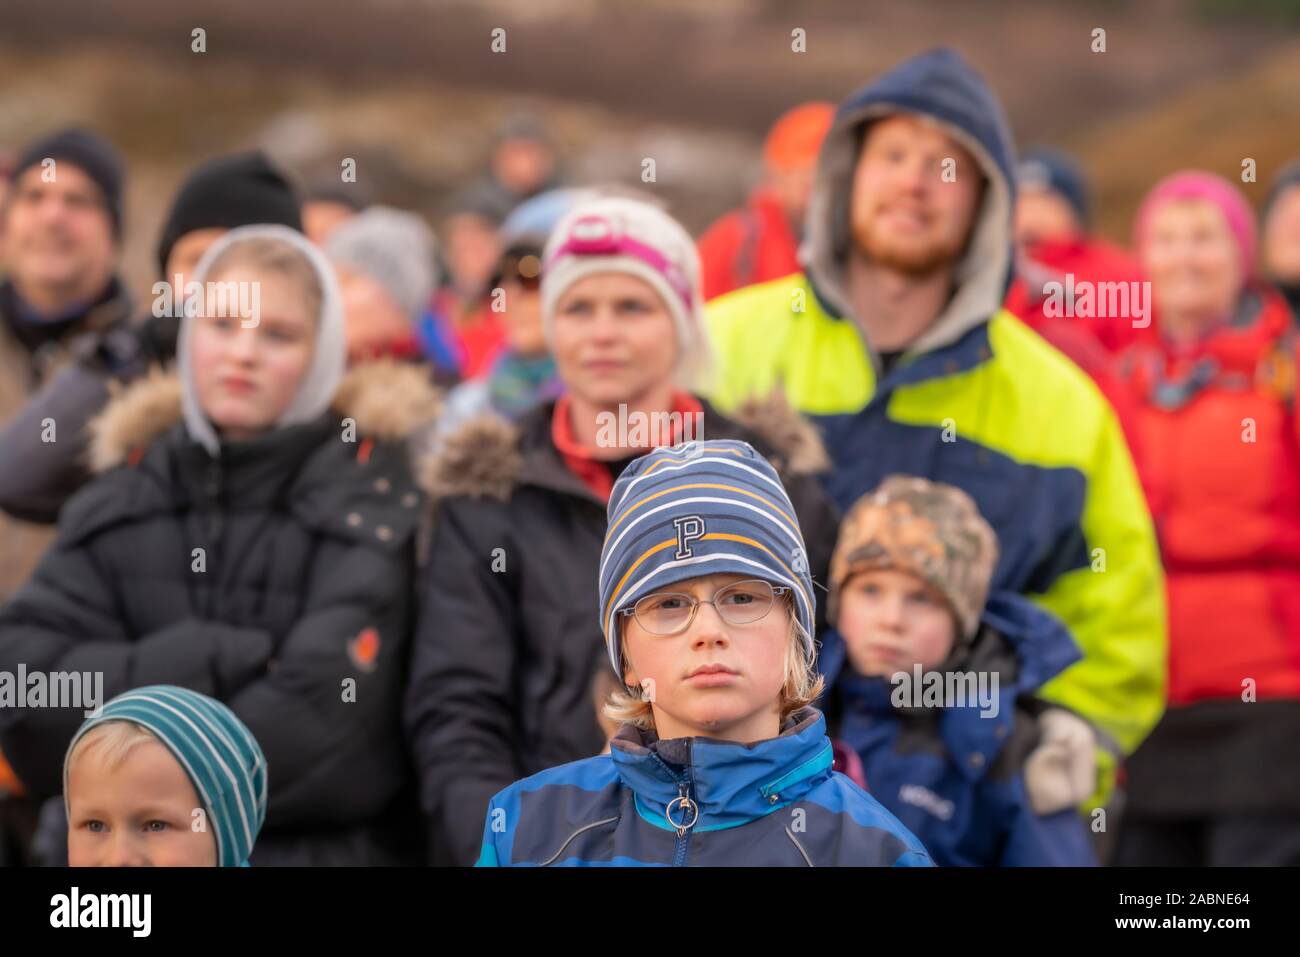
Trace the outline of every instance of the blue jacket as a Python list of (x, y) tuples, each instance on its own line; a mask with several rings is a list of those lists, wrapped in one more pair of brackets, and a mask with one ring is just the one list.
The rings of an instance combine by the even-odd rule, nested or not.
[(933, 866), (922, 844), (873, 798), (832, 768), (832, 748), (821, 712), (809, 707), (792, 716), (780, 736), (750, 745), (698, 737), (661, 740), (628, 724), (611, 741), (611, 753), (552, 768), (511, 785), (491, 799), (478, 866), (535, 865), (600, 866)]
[(1024, 782), (1022, 762), (1038, 741), (1037, 721), (1025, 701), (1043, 682), (1081, 658), (1077, 647), (1058, 620), (1019, 596), (995, 592), (984, 611), (981, 628), (967, 656), (954, 662), (955, 670), (998, 672), (997, 716), (982, 716), (978, 703), (964, 707), (896, 709), (890, 701), (895, 688), (885, 677), (864, 677), (850, 669), (843, 638), (834, 630), (826, 635), (818, 662), (827, 686), (828, 707), (838, 711), (838, 739), (860, 754), (870, 792), (918, 836), (939, 866), (1082, 866), (1096, 864), (1084, 821), (1073, 808), (1041, 817), (1031, 810)]

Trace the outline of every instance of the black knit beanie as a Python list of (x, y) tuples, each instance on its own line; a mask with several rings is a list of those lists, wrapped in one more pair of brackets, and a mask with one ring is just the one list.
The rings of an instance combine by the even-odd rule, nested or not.
[(11, 179), (15, 180), (29, 168), (41, 165), (46, 158), (69, 163), (81, 169), (100, 189), (112, 222), (115, 236), (120, 238), (122, 229), (122, 199), (124, 180), (124, 164), (118, 151), (109, 141), (97, 134), (83, 129), (69, 128), (57, 132), (31, 144), (22, 152), (11, 174)]
[(302, 230), (300, 202), (288, 179), (260, 151), (221, 157), (204, 163), (193, 172), (179, 190), (161, 232), (158, 250), (159, 272), (166, 278), (166, 264), (175, 243), (186, 234), (199, 229), (216, 228), (231, 229), (245, 225), (276, 224), (287, 226), (298, 231)]

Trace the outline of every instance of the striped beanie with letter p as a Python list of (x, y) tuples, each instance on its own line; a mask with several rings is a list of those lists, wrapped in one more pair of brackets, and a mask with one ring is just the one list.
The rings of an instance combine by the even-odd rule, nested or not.
[(690, 442), (669, 448), (661, 447), (630, 463), (615, 484), (608, 501), (608, 525), (601, 558), (600, 581), (601, 624), (611, 663), (621, 681), (624, 675), (616, 613), (664, 586), (710, 574), (733, 573), (789, 587), (793, 593), (795, 614), (806, 635), (805, 655), (812, 661), (815, 599), (804, 542), (795, 512), (781, 480), (769, 462), (748, 443), (736, 440)]
[(244, 866), (266, 817), (268, 769), (264, 754), (250, 731), (226, 705), (200, 693), (168, 684), (140, 687), (117, 696), (81, 725), (69, 744), (64, 763), (64, 794), (67, 801), (68, 761), (82, 737), (96, 727), (111, 721), (129, 721), (150, 731), (184, 769), (201, 800), (216, 841), (218, 866)]

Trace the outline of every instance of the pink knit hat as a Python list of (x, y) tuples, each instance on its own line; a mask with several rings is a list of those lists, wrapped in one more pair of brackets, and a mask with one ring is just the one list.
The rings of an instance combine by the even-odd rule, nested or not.
[(1256, 226), (1254, 213), (1242, 194), (1233, 184), (1219, 176), (1206, 172), (1193, 170), (1179, 172), (1167, 177), (1150, 190), (1141, 203), (1136, 217), (1134, 231), (1134, 247), (1140, 256), (1154, 213), (1169, 202), (1183, 200), (1205, 200), (1211, 202), (1221, 211), (1236, 241), (1242, 266), (1244, 279), (1248, 282), (1254, 279), (1256, 274)]

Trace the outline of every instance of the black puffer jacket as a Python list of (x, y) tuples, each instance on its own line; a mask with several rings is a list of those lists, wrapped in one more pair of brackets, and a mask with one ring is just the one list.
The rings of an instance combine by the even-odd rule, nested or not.
[[(0, 614), (0, 670), (102, 671), (105, 699), (136, 686), (174, 682), (225, 701), (255, 734), (268, 760), (270, 793), (266, 825), (252, 858), (253, 863), (360, 864), (400, 860), (384, 844), (383, 832), (404, 795), (413, 811), (407, 750), (401, 737), (400, 704), (412, 621), (416, 531), (423, 500), (411, 476), (405, 438), (436, 410), (436, 397), (419, 368), (377, 364), (351, 373), (339, 390), (334, 409), (314, 422), (287, 427), (246, 442), (225, 444), (218, 460), (189, 438), (180, 418), (180, 389), (177, 380), (156, 376), (130, 387), (98, 421), (93, 451), (101, 469), (125, 457), (127, 462), (94, 480), (71, 500), (62, 515), (58, 539), (27, 585)], [(59, 793), (64, 749), (83, 716), (80, 708), (0, 711), (0, 743), (26, 788), (39, 796)], [(355, 437), (345, 434), (344, 416), (356, 421)]]
[[(605, 744), (593, 703), (594, 668), (608, 668), (598, 621), (598, 568), (606, 526), (606, 505), (566, 466), (550, 436), (554, 402), (535, 409), (514, 428), (492, 419), (474, 420), (447, 439), (425, 473), (426, 488), (437, 499), (428, 564), (420, 576), (421, 608), (406, 706), (407, 725), (414, 744), (423, 807), (430, 816), (433, 863), (471, 865), (478, 855), (487, 803), (497, 791), (542, 769), (598, 754)], [(825, 454), (812, 428), (784, 405), (770, 403), (743, 411), (749, 427), (725, 418), (704, 403), (704, 434), (711, 438), (743, 438), (768, 455), (783, 477), (802, 527), (814, 581), (825, 582), (839, 518), (812, 473), (825, 466)]]

